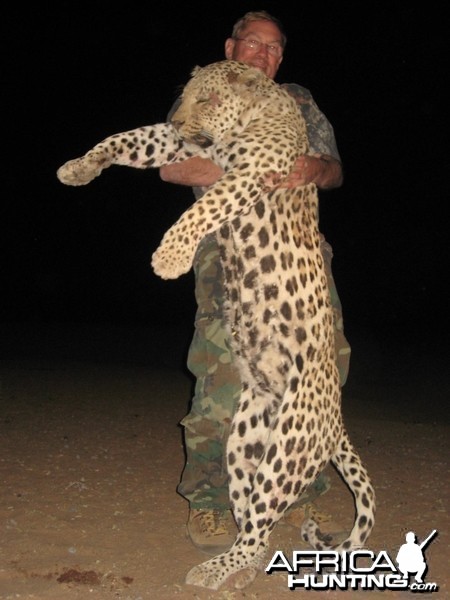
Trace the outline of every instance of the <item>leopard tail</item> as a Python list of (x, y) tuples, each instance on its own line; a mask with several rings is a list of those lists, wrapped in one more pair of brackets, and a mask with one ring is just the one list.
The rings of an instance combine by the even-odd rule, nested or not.
[(321, 533), (317, 524), (311, 519), (306, 519), (302, 525), (302, 538), (314, 548), (318, 550), (334, 550), (340, 552), (363, 548), (365, 543), (371, 532), (375, 521), (375, 493), (368, 474), (357, 452), (350, 441), (347, 433), (344, 429), (331, 460), (354, 496), (356, 515), (353, 527), (348, 537), (342, 542), (334, 544)]

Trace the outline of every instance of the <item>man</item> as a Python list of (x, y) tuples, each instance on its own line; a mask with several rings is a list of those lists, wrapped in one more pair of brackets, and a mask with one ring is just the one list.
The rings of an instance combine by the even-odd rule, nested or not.
[[(188, 367), (196, 378), (195, 393), (190, 412), (181, 422), (184, 427), (186, 463), (177, 491), (190, 502), (187, 531), (194, 545), (201, 550), (211, 554), (217, 554), (229, 548), (235, 539), (230, 512), (227, 481), (226, 454), (226, 442), (240, 392), (240, 381), (229, 346), (224, 325), (223, 310), (224, 293), (218, 247), (215, 234), (210, 234), (199, 244), (194, 263), (197, 309), (194, 337), (188, 354)], [(289, 84), (286, 89), (295, 96), (307, 124), (311, 155), (298, 157), (293, 173), (280, 184), (287, 187), (313, 182), (322, 190), (339, 187), (342, 183), (342, 169), (332, 127), (315, 104), (308, 90), (295, 84)], [(243, 62), (258, 69), (274, 80), (283, 57), (286, 37), (279, 21), (264, 11), (246, 13), (235, 25), (231, 37), (225, 41), (225, 58)], [(222, 169), (210, 161), (197, 157), (159, 169), (163, 181), (192, 186), (197, 198), (223, 174)], [(328, 282), (335, 315), (336, 347), (342, 386), (347, 378), (350, 349), (343, 333), (341, 307), (331, 273), (331, 247), (323, 240), (322, 251), (327, 268)], [(300, 499), (301, 503), (309, 502), (329, 488), (327, 477), (322, 475)]]

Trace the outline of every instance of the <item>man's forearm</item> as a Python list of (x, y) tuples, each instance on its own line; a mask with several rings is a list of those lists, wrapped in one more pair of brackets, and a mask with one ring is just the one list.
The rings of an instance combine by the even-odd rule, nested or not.
[(216, 182), (223, 175), (223, 170), (213, 162), (211, 160), (198, 157), (194, 157), (184, 161), (164, 166), (160, 168), (160, 176), (162, 180), (171, 183), (184, 185), (192, 187), (208, 187)]
[[(281, 187), (293, 187), (313, 182), (322, 190), (332, 189), (342, 186), (343, 176), (341, 163), (333, 157), (326, 155), (304, 155), (298, 158), (291, 173), (281, 182)], [(193, 187), (208, 187), (214, 184), (223, 174), (223, 170), (210, 160), (198, 157), (194, 157), (184, 161), (160, 167), (160, 176), (163, 181)]]

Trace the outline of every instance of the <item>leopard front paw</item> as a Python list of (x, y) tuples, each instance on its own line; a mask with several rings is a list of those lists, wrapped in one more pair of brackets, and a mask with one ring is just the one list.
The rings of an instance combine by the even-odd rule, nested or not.
[(175, 279), (186, 273), (191, 269), (197, 245), (197, 241), (195, 232), (187, 230), (182, 218), (165, 233), (159, 246), (152, 256), (152, 266), (155, 273), (163, 279)]
[(151, 263), (155, 274), (164, 279), (175, 279), (188, 272), (192, 265), (192, 261), (185, 255), (180, 255), (179, 252), (167, 250), (162, 244), (153, 254)]
[(109, 166), (110, 162), (106, 156), (96, 154), (92, 155), (88, 154), (82, 157), (68, 161), (57, 170), (57, 177), (64, 185), (77, 186), (85, 185), (101, 174), (102, 170)]

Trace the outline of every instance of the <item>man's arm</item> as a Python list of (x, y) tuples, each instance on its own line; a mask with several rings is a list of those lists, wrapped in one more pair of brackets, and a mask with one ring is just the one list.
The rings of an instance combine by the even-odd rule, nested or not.
[(178, 184), (194, 187), (208, 187), (216, 182), (223, 175), (223, 170), (211, 160), (198, 157), (193, 157), (181, 162), (163, 166), (159, 170), (160, 176), (163, 181)]
[[(319, 189), (326, 190), (336, 188), (342, 185), (343, 178), (341, 162), (330, 156), (317, 154), (313, 156), (302, 155), (297, 159), (291, 172), (278, 186), (289, 188), (314, 182)], [(223, 170), (210, 160), (196, 157), (181, 162), (160, 167), (160, 176), (163, 181), (193, 187), (208, 187), (216, 182), (223, 175)]]

